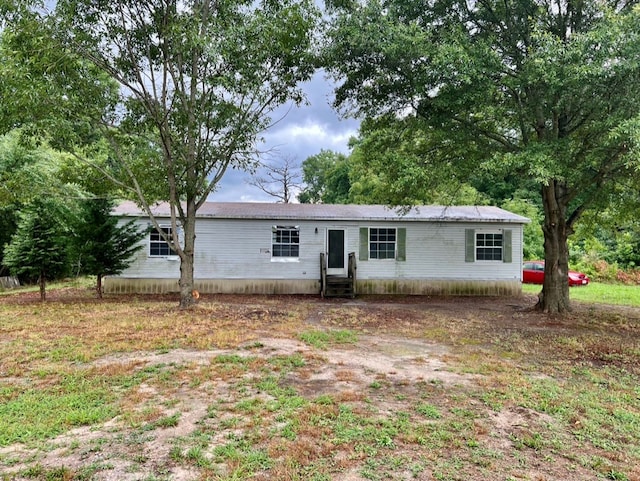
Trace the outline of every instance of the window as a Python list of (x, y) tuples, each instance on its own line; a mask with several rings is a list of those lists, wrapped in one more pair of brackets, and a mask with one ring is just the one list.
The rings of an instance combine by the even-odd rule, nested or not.
[(492, 233), (476, 232), (476, 261), (503, 261), (503, 233)]
[(299, 257), (299, 245), (300, 243), (299, 226), (274, 226), (272, 230), (272, 257)]
[(465, 262), (472, 263), (478, 261), (500, 261), (506, 263), (512, 263), (513, 238), (512, 229), (481, 230), (465, 229)]
[(533, 262), (529, 262), (524, 264), (523, 269), (528, 270), (540, 271), (544, 271), (544, 264), (538, 262), (532, 263)]
[(358, 259), (361, 261), (366, 261), (370, 259), (394, 259), (398, 262), (405, 262), (407, 259), (407, 229), (402, 227), (396, 228), (376, 228), (360, 227), (359, 232), (359, 250)]
[(369, 231), (369, 259), (395, 259), (396, 249), (396, 228), (371, 228)]
[[(158, 230), (154, 230), (150, 233), (149, 254), (150, 256), (159, 257), (173, 256), (177, 254), (170, 247), (161, 234)], [(169, 238), (172, 234), (172, 228), (168, 226), (161, 226), (161, 231), (165, 233)]]

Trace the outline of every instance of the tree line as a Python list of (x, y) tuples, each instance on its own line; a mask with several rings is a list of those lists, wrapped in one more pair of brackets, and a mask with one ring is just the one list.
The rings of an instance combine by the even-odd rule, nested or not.
[[(525, 203), (531, 198), (540, 209), (545, 265), (545, 280), (537, 308), (550, 313), (570, 311), (568, 286), (569, 240), (589, 216), (614, 217), (636, 203), (640, 177), (640, 8), (637, 1), (457, 0), (328, 0), (323, 13), (309, 0), (215, 1), (59, 0), (51, 10), (32, 0), (9, 0), (0, 7), (2, 34), (0, 45), (0, 132), (20, 131), (20, 135), (71, 155), (76, 165), (89, 166), (142, 206), (157, 229), (150, 206), (161, 199), (170, 203), (173, 235), (165, 239), (181, 259), (181, 307), (191, 306), (196, 214), (229, 168), (247, 169), (256, 163), (257, 145), (278, 106), (305, 101), (300, 85), (320, 67), (336, 82), (334, 107), (341, 113), (362, 119), (362, 129), (349, 159), (349, 198), (339, 198), (344, 178), (339, 171), (328, 176), (336, 201), (365, 199), (402, 206), (431, 201), (461, 201), (491, 191), (490, 199), (518, 191), (528, 194), (504, 200)], [(302, 194), (321, 195), (310, 187)], [(178, 223), (185, 237), (177, 239)]]

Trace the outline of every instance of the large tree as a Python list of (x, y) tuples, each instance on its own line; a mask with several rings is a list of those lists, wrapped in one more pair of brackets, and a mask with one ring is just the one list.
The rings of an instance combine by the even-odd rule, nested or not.
[(322, 150), (318, 153), (304, 160), (302, 166), (304, 186), (298, 196), (298, 200), (302, 203), (315, 203), (340, 204), (349, 202), (350, 185), (349, 174), (350, 167), (347, 156), (341, 153), (328, 150)]
[(458, 164), (496, 172), (508, 171), (537, 181), (544, 211), (545, 281), (537, 307), (549, 313), (569, 311), (567, 240), (584, 211), (592, 205), (607, 200), (616, 182), (638, 179), (640, 131), (640, 11), (635, 0), (478, 0), (437, 0), (425, 3), (397, 0), (337, 1), (330, 2), (331, 24), (325, 56), (327, 67), (339, 83), (336, 92), (336, 105), (352, 115), (375, 118), (388, 113), (400, 119), (412, 117), (423, 124), (424, 140), (431, 143), (431, 155), (451, 160), (450, 152), (459, 152)]
[[(270, 115), (280, 104), (304, 100), (298, 83), (309, 78), (314, 68), (312, 45), (317, 12), (311, 0), (231, 0), (227, 1), (197, 0), (59, 0), (52, 12), (23, 8), (9, 13), (5, 29), (6, 57), (25, 60), (11, 63), (12, 69), (43, 71), (49, 88), (28, 86), (20, 74), (13, 83), (17, 92), (34, 91), (56, 97), (63, 106), (76, 101), (79, 95), (95, 95), (84, 99), (88, 109), (57, 108), (65, 122), (54, 122), (41, 106), (34, 108), (44, 128), (58, 124), (75, 126), (64, 130), (63, 146), (91, 164), (93, 151), (87, 150), (92, 132), (100, 134), (110, 147), (108, 166), (97, 165), (133, 195), (158, 227), (151, 208), (155, 200), (169, 201), (173, 237), (166, 239), (181, 260), (180, 277), (181, 307), (192, 305), (196, 214), (229, 168), (244, 168), (254, 161), (255, 145), (270, 122)], [(150, 193), (144, 180), (147, 175), (159, 180)], [(14, 98), (32, 104), (32, 98), (27, 94)], [(20, 113), (20, 108), (10, 108), (9, 112)], [(79, 79), (76, 70), (86, 72)], [(180, 243), (178, 231), (184, 232)]]

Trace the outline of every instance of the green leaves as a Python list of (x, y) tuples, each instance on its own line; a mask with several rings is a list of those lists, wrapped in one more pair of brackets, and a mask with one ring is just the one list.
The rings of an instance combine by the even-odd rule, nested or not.
[(303, 174), (303, 179), (306, 185), (297, 198), (303, 203), (348, 203), (350, 196), (350, 167), (345, 155), (327, 150), (322, 150), (321, 152), (313, 156), (308, 157), (302, 164)]
[[(359, 153), (394, 203), (423, 201), (434, 179), (451, 178), (453, 184), (492, 178), (498, 183), (508, 175), (535, 182), (544, 194), (546, 233), (545, 244), (549, 261), (567, 263), (566, 240), (587, 208), (604, 205), (618, 182), (632, 178), (640, 182), (640, 132), (636, 126), (640, 110), (640, 6), (621, 1), (560, 2), (551, 7), (534, 0), (469, 2), (462, 0), (442, 0), (419, 2), (369, 0), (363, 3), (331, 1), (332, 13), (324, 53), (327, 69), (339, 83), (335, 103), (347, 113), (372, 120), (378, 131), (364, 133)], [(544, 297), (544, 309), (550, 312), (564, 309), (569, 300), (556, 303), (552, 294)], [(352, 189), (361, 187), (358, 181)]]
[[(6, 93), (16, 92), (14, 107), (2, 122), (7, 130), (22, 124), (48, 136), (55, 147), (76, 152), (107, 135), (111, 144), (112, 158), (122, 165), (117, 180), (153, 200), (170, 198), (172, 190), (176, 200), (191, 197), (201, 200), (207, 197), (228, 166), (242, 167), (251, 162), (257, 136), (269, 123), (268, 116), (276, 107), (290, 100), (299, 102), (304, 98), (297, 84), (309, 78), (316, 66), (312, 50), (313, 29), (318, 17), (314, 4), (307, 0), (255, 3), (239, 0), (216, 2), (200, 0), (184, 6), (174, 1), (160, 3), (119, 0), (115, 2), (76, 0), (61, 0), (50, 13), (37, 13), (26, 10), (10, 17), (7, 29), (3, 33), (2, 63), (5, 77), (11, 81), (3, 85)], [(129, 154), (127, 135), (135, 135), (148, 144), (154, 144), (161, 156), (166, 180), (163, 193), (137, 189), (144, 186), (143, 177)]]

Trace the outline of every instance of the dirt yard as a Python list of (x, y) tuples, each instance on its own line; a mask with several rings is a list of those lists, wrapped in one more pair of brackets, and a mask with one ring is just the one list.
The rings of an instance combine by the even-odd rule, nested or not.
[[(39, 330), (48, 343), (62, 339), (95, 349), (80, 362), (64, 358), (13, 363), (5, 358), (0, 365), (0, 391), (17, 386), (45, 386), (36, 372), (46, 371), (46, 390), (57, 380), (47, 369), (82, 370), (108, 378), (124, 373), (136, 377), (136, 382), (116, 387), (116, 415), (104, 421), (72, 426), (56, 436), (0, 445), (0, 475), (3, 479), (182, 480), (412, 480), (640, 480), (640, 391), (637, 387), (640, 323), (640, 309), (576, 304), (571, 316), (549, 317), (533, 311), (534, 297), (491, 298), (364, 297), (353, 300), (324, 300), (313, 297), (203, 296), (191, 315), (175, 310), (173, 297), (113, 297), (100, 302), (71, 288), (50, 293), (46, 308), (39, 305), (35, 293), (0, 297), (3, 357), (20, 332)], [(36, 323), (42, 309), (55, 309), (51, 322)], [(118, 331), (94, 332), (97, 325), (120, 324)], [(166, 329), (163, 346), (150, 332)], [(64, 315), (81, 320), (66, 324)], [(142, 348), (127, 349), (126, 340)], [(127, 325), (122, 316), (136, 318)], [(42, 348), (51, 357), (52, 347)]]

